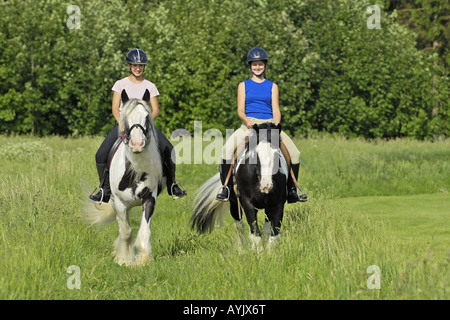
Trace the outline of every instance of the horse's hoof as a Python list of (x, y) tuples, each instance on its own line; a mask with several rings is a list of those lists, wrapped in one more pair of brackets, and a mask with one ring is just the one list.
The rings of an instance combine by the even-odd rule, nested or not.
[(150, 265), (153, 260), (153, 258), (151, 256), (147, 255), (139, 255), (137, 258), (135, 264), (134, 262), (134, 267), (140, 267)]
[(114, 261), (115, 262), (120, 266), (124, 266), (129, 267), (134, 265), (134, 261), (131, 261), (123, 259), (119, 259), (115, 258)]

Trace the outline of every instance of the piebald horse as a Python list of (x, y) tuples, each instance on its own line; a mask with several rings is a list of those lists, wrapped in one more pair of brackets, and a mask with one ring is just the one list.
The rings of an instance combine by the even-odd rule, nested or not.
[[(166, 186), (166, 177), (165, 177), (150, 105), (150, 95), (147, 89), (142, 99), (129, 99), (124, 89), (122, 95), (123, 108), (120, 116), (119, 134), (123, 140), (112, 159), (110, 166), (110, 175), (111, 197), (109, 202), (100, 204), (89, 202), (84, 209), (84, 215), (90, 224), (100, 224), (104, 225), (116, 220), (119, 228), (119, 235), (115, 241), (114, 261), (121, 265), (131, 266), (136, 265), (144, 265), (150, 262), (152, 257), (150, 238), (151, 234), (150, 226), (156, 203), (157, 197)], [(129, 212), (131, 208), (142, 205), (142, 217), (138, 233), (135, 242), (133, 242), (133, 234), (129, 219)]]
[(257, 221), (257, 215), (258, 209), (265, 209), (265, 223), (263, 228), (265, 239), (269, 248), (273, 246), (279, 242), (279, 235), (287, 193), (288, 166), (280, 148), (280, 127), (270, 123), (255, 125), (249, 131), (248, 138), (243, 149), (238, 156), (234, 169), (234, 187), (230, 188), (230, 197), (228, 202), (219, 201), (215, 199), (216, 195), (222, 184), (219, 173), (211, 178), (197, 190), (197, 195), (194, 201), (194, 207), (191, 219), (192, 227), (201, 233), (211, 232), (217, 220), (221, 220), (223, 216), (229, 209), (232, 216), (235, 220), (235, 227), (242, 244), (247, 245), (247, 241), (241, 208), (244, 212), (250, 228), (250, 235), (251, 247), (258, 250), (262, 249), (261, 234)]

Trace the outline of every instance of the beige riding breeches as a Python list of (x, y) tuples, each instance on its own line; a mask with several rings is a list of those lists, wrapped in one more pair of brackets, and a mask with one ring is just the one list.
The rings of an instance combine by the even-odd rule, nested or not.
[[(222, 149), (222, 159), (228, 161), (233, 161), (234, 153), (237, 147), (244, 141), (247, 134), (248, 129), (245, 124), (242, 124), (228, 139)], [(298, 164), (300, 161), (300, 152), (292, 140), (282, 131), (280, 135), (281, 140), (287, 148), (290, 155), (292, 164)], [(269, 122), (273, 123), (273, 119), (266, 119), (248, 118), (255, 124), (260, 124)]]

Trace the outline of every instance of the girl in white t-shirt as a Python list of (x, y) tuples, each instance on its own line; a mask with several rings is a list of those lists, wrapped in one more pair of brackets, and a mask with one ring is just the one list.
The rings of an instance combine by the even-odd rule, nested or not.
[[(152, 116), (154, 120), (159, 114), (159, 107), (157, 97), (159, 93), (155, 85), (151, 82), (143, 78), (142, 74), (148, 61), (146, 53), (143, 50), (135, 48), (128, 52), (126, 58), (130, 72), (129, 76), (117, 81), (112, 88), (113, 93), (112, 108), (112, 114), (116, 120), (116, 124), (107, 136), (102, 144), (96, 154), (96, 162), (100, 183), (99, 188), (103, 189), (103, 202), (108, 202), (110, 197), (109, 175), (107, 169), (107, 162), (109, 153), (118, 139), (118, 125), (123, 104), (121, 100), (121, 94), (124, 89), (130, 99), (142, 99), (147, 88), (150, 93), (150, 102), (152, 109)], [(180, 188), (175, 179), (175, 164), (172, 158), (172, 154), (173, 146), (165, 136), (156, 128), (158, 138), (159, 146), (164, 163), (164, 167), (167, 178), (167, 189), (169, 194), (175, 199), (185, 196), (186, 192)], [(102, 193), (100, 189), (98, 193), (89, 197), (93, 201), (98, 202), (102, 200)]]

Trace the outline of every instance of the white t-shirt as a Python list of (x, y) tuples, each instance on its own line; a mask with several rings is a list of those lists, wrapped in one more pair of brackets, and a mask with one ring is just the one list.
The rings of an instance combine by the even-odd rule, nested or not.
[[(142, 99), (146, 89), (148, 89), (150, 93), (151, 98), (159, 95), (159, 91), (153, 83), (147, 80), (137, 84), (130, 81), (128, 77), (126, 77), (117, 81), (112, 88), (112, 90), (121, 94), (124, 88), (130, 100), (131, 99)], [(121, 112), (123, 104), (120, 100), (119, 112)]]

